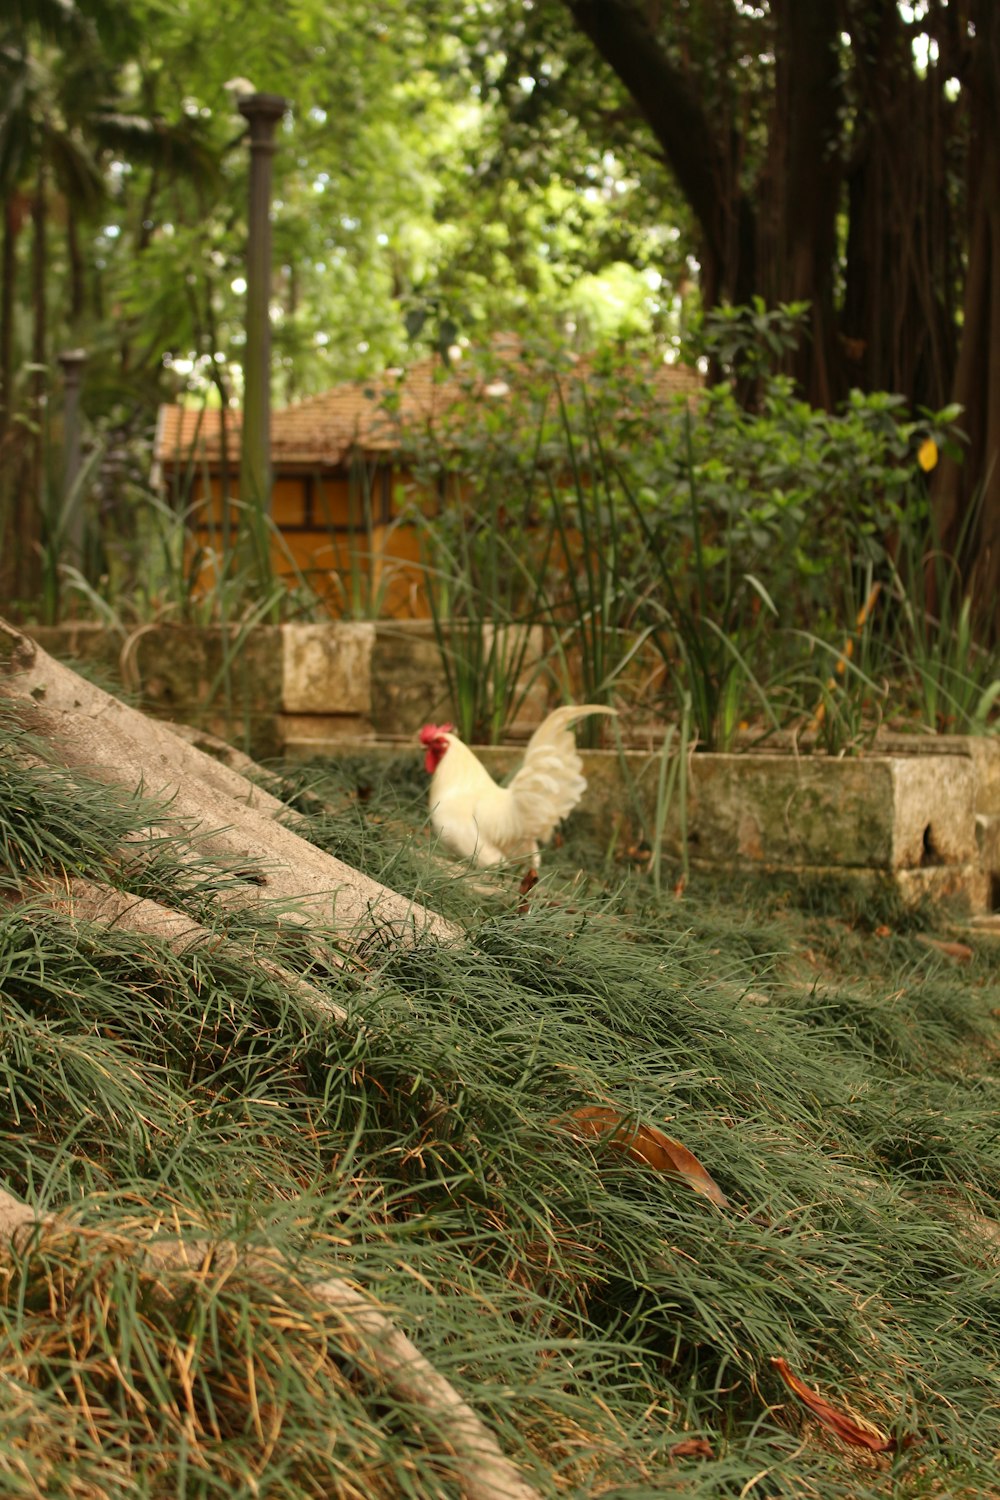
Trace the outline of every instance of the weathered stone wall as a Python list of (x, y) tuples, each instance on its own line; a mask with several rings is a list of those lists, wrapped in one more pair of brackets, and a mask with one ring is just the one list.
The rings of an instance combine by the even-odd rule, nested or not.
[[(423, 723), (448, 716), (448, 688), (440, 648), (431, 622), (383, 621), (256, 626), (251, 630), (147, 624), (126, 635), (93, 625), (35, 627), (29, 632), (51, 654), (79, 666), (154, 715), (206, 729), (258, 757), (322, 752), (344, 742), (361, 743), (379, 738), (411, 738)], [(544, 648), (540, 627), (529, 630), (523, 664), (526, 680), (533, 672)], [(537, 722), (547, 708), (544, 684), (528, 692), (522, 713), (528, 724)]]
[(95, 626), (32, 627), (28, 632), (49, 654), (66, 661), (154, 716), (203, 728), (260, 757), (276, 756), (282, 748), (277, 723), (282, 687), (282, 627), (259, 626), (242, 634), (238, 629), (204, 628), (164, 624), (142, 626), (127, 634)]
[[(656, 809), (661, 756), (644, 751), (580, 750), (588, 789), (572, 820), (588, 826), (602, 844), (650, 842), (662, 818), (663, 849), (677, 859), (686, 834), (689, 862), (695, 868), (855, 879), (862, 888), (893, 885), (906, 899), (959, 897), (976, 913), (1000, 906), (1000, 838), (984, 842), (983, 827), (1000, 827), (1000, 821), (980, 811), (980, 798), (989, 806), (1000, 781), (1000, 741), (953, 738), (943, 753), (933, 754), (933, 741), (916, 740), (910, 754), (901, 738), (894, 742), (895, 753), (837, 760), (823, 755), (694, 753), (688, 759), (683, 811), (677, 788), (667, 808)], [(480, 748), (477, 753), (494, 776), (504, 780), (520, 763), (523, 747)], [(399, 748), (372, 746), (371, 755), (399, 755)]]

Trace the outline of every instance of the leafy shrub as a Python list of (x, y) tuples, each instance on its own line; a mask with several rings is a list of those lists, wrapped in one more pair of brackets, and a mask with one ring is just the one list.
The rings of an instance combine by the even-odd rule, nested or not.
[[(912, 415), (899, 396), (853, 392), (838, 412), (818, 411), (796, 396), (791, 379), (775, 370), (793, 341), (802, 309), (755, 306), (706, 317), (697, 348), (728, 376), (695, 397), (663, 397), (663, 371), (611, 352), (587, 361), (541, 349), (494, 349), (484, 361), (470, 360), (459, 377), (461, 394), (434, 433), (406, 436), (421, 492), (458, 495), (427, 523), (429, 586), (436, 617), (464, 598), (460, 617), (546, 623), (552, 628), (552, 674), (563, 693), (599, 700), (647, 699), (653, 682), (662, 712), (673, 718), (689, 695), (697, 738), (705, 746), (728, 746), (748, 716), (770, 729), (781, 721), (821, 727), (827, 749), (855, 742), (861, 725), (878, 726), (889, 680), (898, 683), (895, 699), (934, 717), (933, 661), (951, 662), (964, 650), (956, 574), (938, 568), (947, 585), (937, 617), (928, 613), (919, 561), (935, 551), (928, 529), (926, 455), (950, 445), (956, 409)], [(984, 725), (994, 699), (979, 678), (945, 695), (966, 705), (962, 726)], [(737, 397), (750, 380), (755, 396), (752, 410)]]

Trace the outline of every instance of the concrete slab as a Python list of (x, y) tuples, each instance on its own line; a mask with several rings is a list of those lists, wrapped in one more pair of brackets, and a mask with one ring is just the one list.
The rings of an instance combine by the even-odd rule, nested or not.
[[(975, 764), (968, 755), (883, 756), (838, 760), (823, 756), (727, 755), (700, 753), (690, 758), (687, 794), (687, 853), (694, 868), (752, 869), (795, 877), (856, 878), (864, 889), (894, 884), (906, 900), (961, 898), (977, 913), (989, 908), (992, 887), (977, 844)], [(643, 752), (582, 751), (581, 756), (589, 788), (572, 818), (587, 823), (603, 842), (615, 835), (649, 841), (656, 826), (656, 792), (660, 757)], [(477, 753), (493, 775), (502, 780), (520, 764), (524, 747), (477, 747)], [(681, 854), (681, 818), (677, 793), (664, 822), (664, 846), (674, 858)], [(355, 747), (361, 753), (398, 757), (405, 745)]]
[(1000, 735), (971, 736), (964, 738), (968, 753), (974, 765), (977, 785), (977, 812), (1000, 816)]
[(371, 721), (360, 715), (345, 714), (279, 714), (275, 722), (285, 758), (302, 760), (325, 755), (336, 754), (337, 748), (344, 745), (371, 744), (376, 737)]
[[(872, 757), (839, 760), (821, 756), (699, 753), (689, 757), (686, 820), (689, 852), (721, 863), (739, 861), (780, 866), (834, 866), (892, 870), (974, 862), (977, 858), (975, 823), (975, 771), (969, 758), (956, 756)], [(626, 812), (648, 832), (657, 825), (656, 795), (661, 760), (644, 752), (582, 751), (581, 756), (589, 788), (579, 813), (595, 817), (608, 808)], [(677, 791), (664, 819), (664, 840), (671, 853), (680, 853), (682, 829)], [(501, 776), (515, 769), (523, 751), (504, 748), (481, 751), (484, 763)]]
[(432, 626), (426, 622), (379, 623), (373, 650), (371, 718), (377, 734), (415, 735), (420, 726), (429, 721), (446, 717), (449, 696), (446, 676)]
[(292, 715), (370, 715), (372, 704), (371, 670), (376, 631), (372, 622), (331, 622), (319, 624), (286, 624), (281, 627), (282, 653), (281, 712)]

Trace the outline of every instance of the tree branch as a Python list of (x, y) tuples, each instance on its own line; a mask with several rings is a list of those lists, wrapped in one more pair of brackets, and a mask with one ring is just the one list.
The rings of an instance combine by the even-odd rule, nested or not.
[(126, 706), (51, 658), (32, 641), (0, 619), (0, 692), (20, 705), (23, 722), (46, 738), (62, 763), (169, 803), (171, 831), (187, 838), (202, 856), (216, 860), (222, 868), (249, 871), (249, 884), (241, 894), (237, 886), (228, 899), (256, 905), (269, 901), (279, 910), (294, 909), (296, 922), (323, 930), (334, 929), (354, 941), (384, 930), (401, 940), (419, 930), (451, 942), (460, 932), (442, 917), (397, 894), (315, 846), (279, 821), (288, 812), (283, 802), (180, 738), (168, 726)]
[(670, 59), (643, 15), (630, 0), (562, 0), (577, 27), (585, 34), (625, 87), (661, 147), (670, 168), (697, 219), (710, 251), (717, 257), (721, 255), (719, 186), (723, 179), (723, 155), (717, 135), (713, 131), (694, 84)]

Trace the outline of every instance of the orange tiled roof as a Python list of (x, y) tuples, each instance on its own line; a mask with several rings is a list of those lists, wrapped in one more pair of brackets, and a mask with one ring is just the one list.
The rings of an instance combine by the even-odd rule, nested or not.
[[(271, 454), (273, 467), (333, 468), (342, 465), (353, 450), (374, 453), (394, 451), (399, 445), (401, 428), (434, 426), (466, 392), (453, 374), (443, 373), (440, 361), (432, 356), (412, 365), (407, 372), (390, 371), (373, 380), (342, 384), (318, 395), (271, 411)], [(159, 409), (154, 458), (162, 466), (185, 465), (191, 461), (217, 463), (222, 459), (222, 433), (219, 410), (164, 405)], [(697, 392), (702, 382), (697, 370), (677, 364), (657, 366), (652, 385), (663, 399)], [(239, 463), (241, 411), (229, 410), (226, 414), (227, 447), (231, 464)], [(382, 405), (390, 393), (398, 397), (398, 411), (391, 417)], [(503, 396), (503, 387), (485, 385), (486, 394)]]

